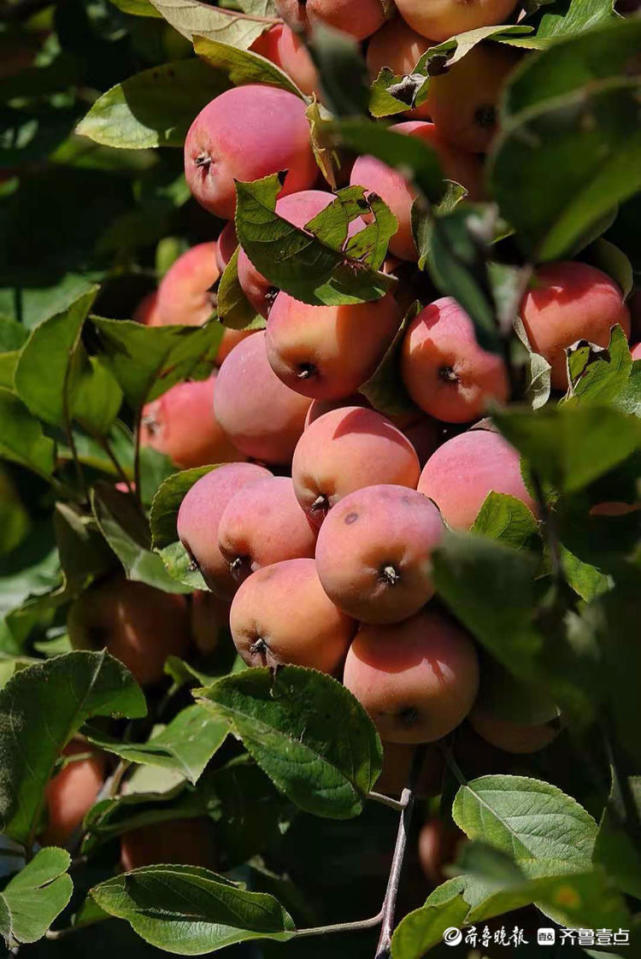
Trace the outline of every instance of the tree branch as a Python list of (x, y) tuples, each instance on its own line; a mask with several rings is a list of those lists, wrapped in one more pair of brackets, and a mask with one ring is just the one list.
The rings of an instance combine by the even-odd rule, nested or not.
[(400, 802), (403, 808), (401, 815), (388, 883), (382, 909), (382, 925), (376, 952), (376, 959), (388, 959), (390, 952), (391, 940), (394, 927), (395, 916), (398, 893), (415, 799), (412, 789), (406, 788), (402, 793)]

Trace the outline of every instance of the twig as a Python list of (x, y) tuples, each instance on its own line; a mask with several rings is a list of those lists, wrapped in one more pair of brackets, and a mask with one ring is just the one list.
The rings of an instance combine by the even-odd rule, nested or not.
[(382, 925), (376, 952), (376, 959), (389, 959), (391, 942), (394, 926), (396, 905), (402, 869), (404, 861), (415, 798), (412, 789), (407, 788), (402, 791), (400, 802), (403, 808), (401, 815), (388, 883), (382, 909)]

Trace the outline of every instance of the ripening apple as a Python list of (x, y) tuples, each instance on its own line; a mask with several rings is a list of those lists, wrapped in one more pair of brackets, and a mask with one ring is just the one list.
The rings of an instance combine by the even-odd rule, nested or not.
[(228, 503), (244, 486), (273, 475), (266, 469), (253, 463), (229, 463), (212, 470), (197, 480), (185, 495), (178, 511), (177, 524), (178, 537), (194, 564), (200, 571), (209, 588), (222, 600), (230, 600), (233, 596), (237, 585), (231, 574), (228, 561), (223, 557), (218, 545), (218, 528), (221, 517)]
[[(381, 197), (398, 221), (398, 227), (389, 244), (390, 253), (403, 260), (417, 261), (418, 253), (412, 231), (412, 208), (417, 195), (407, 178), (400, 172), (372, 156), (364, 154), (358, 157), (354, 163), (350, 177), (350, 184), (364, 187), (369, 192)], [(470, 199), (480, 199), (482, 195), (482, 168), (478, 158), (451, 145), (441, 134), (441, 130), (433, 123), (418, 121), (407, 121), (389, 127), (390, 131), (422, 140), (436, 152), (442, 168), (444, 177), (460, 183), (468, 192)]]
[(297, 442), (304, 429), (305, 418), (311, 400), (288, 388), (276, 375), (268, 362), (264, 331), (258, 331), (236, 345), (224, 361), (218, 373), (214, 401), (214, 412), (218, 422), (233, 445), (248, 457), (274, 465), (284, 465), (290, 462)]
[(506, 403), (509, 393), (508, 377), (504, 361), (500, 355), (483, 349), (478, 343), (473, 322), (460, 305), (452, 297), (443, 297), (426, 306), (409, 325), (402, 346), (401, 369), (404, 382), (412, 399), (424, 411), (439, 420), (450, 423), (466, 423), (483, 416), (490, 401)]
[(497, 131), (498, 105), (504, 87), (510, 75), (520, 61), (521, 55), (517, 50), (498, 43), (479, 43), (451, 66), (446, 65), (443, 71), (431, 77), (428, 94), (425, 104), (442, 140), (462, 150), (472, 153), (486, 153)]
[(420, 493), (402, 486), (382, 484), (365, 487), (347, 495), (332, 508), (321, 526), (316, 547), (316, 562), (320, 579), (327, 594), (338, 607), (362, 623), (397, 623), (416, 613), (433, 595), (431, 553), (441, 542), (443, 526), (439, 512), (432, 502)]
[(396, 0), (396, 5), (403, 19), (418, 33), (437, 42), (444, 41), (455, 35), (479, 28), (505, 23), (517, 4), (517, 0), (440, 0)]
[(343, 407), (328, 412), (309, 424), (298, 441), (292, 463), (292, 477), (297, 498), (312, 520), (320, 526), (328, 512), (342, 497), (363, 487), (381, 484), (393, 484), (415, 489), (420, 470), (417, 454), (410, 442), (387, 418), (370, 409), (359, 407)]
[(287, 24), (281, 23), (274, 26), (259, 36), (249, 49), (271, 61), (290, 77), (301, 91), (309, 96), (315, 95), (320, 99), (320, 87), (318, 73), (307, 48), (298, 34), (291, 29)]
[(243, 660), (250, 666), (272, 666), (291, 664), (312, 668), (332, 674), (342, 662), (357, 625), (333, 604), (325, 592), (319, 580), (314, 560), (310, 558), (299, 558), (273, 564), (256, 571), (241, 585), (232, 603), (230, 615), (230, 627), (235, 645)]
[(218, 463), (239, 461), (245, 458), (223, 431), (214, 414), (214, 398), (216, 386), (216, 373), (205, 380), (179, 383), (161, 396), (144, 407), (141, 422), (141, 443), (165, 455), (177, 466), (184, 469)]
[(479, 682), (479, 661), (474, 644), (462, 628), (442, 613), (428, 607), (402, 623), (386, 625), (361, 625), (347, 654), (343, 679), (344, 684), (359, 700), (369, 714), (384, 742), (407, 743), (434, 742), (444, 737), (462, 722), (471, 710), (477, 695)]
[(185, 177), (195, 199), (209, 212), (228, 220), (233, 218), (236, 205), (235, 181), (252, 181), (287, 170), (281, 195), (309, 188), (317, 177), (318, 171), (310, 143), (310, 132), (305, 102), (291, 92), (269, 85), (247, 84), (227, 90), (212, 101), (198, 114), (187, 134), (184, 150)]
[(62, 751), (62, 755), (68, 757), (85, 754), (86, 758), (70, 762), (50, 779), (45, 790), (47, 824), (40, 838), (41, 845), (55, 845), (64, 846), (74, 831), (82, 822), (84, 817), (95, 801), (105, 778), (107, 766), (105, 755), (87, 743), (77, 739), (69, 742)]
[(214, 826), (212, 820), (207, 817), (199, 817), (169, 820), (142, 826), (124, 833), (121, 838), (121, 867), (126, 872), (139, 868), (156, 864), (180, 864), (213, 869), (216, 865)]
[(562, 261), (543, 265), (537, 269), (530, 287), (522, 302), (520, 314), (532, 349), (543, 356), (552, 366), (552, 387), (565, 390), (568, 383), (565, 350), (581, 339), (605, 347), (609, 345), (612, 327), (620, 325), (626, 336), (630, 336), (630, 314), (619, 286), (606, 274), (590, 265), (574, 261)]
[(103, 648), (126, 666), (141, 685), (155, 684), (164, 676), (164, 662), (169, 655), (184, 656), (189, 644), (189, 618), (185, 598), (181, 595), (167, 593), (143, 583), (115, 576), (89, 588), (76, 599), (70, 608), (67, 625), (71, 643), (74, 649), (98, 650)]
[(503, 437), (491, 430), (474, 428), (449, 439), (434, 452), (425, 465), (418, 483), (418, 491), (433, 500), (438, 507), (446, 524), (453, 529), (466, 530), (472, 526), (488, 494), (492, 492), (510, 495), (522, 501), (536, 515), (536, 505), (525, 485), (521, 472), (519, 454)]
[(375, 33), (385, 21), (385, 6), (378, 0), (276, 0), (276, 5), (280, 14), (290, 26), (299, 30), (312, 27), (319, 22), (352, 36), (358, 40), (362, 40)]

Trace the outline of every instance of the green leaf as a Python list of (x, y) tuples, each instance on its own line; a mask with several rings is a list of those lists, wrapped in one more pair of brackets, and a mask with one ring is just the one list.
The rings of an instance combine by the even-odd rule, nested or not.
[(149, 0), (112, 0), (115, 6), (123, 12), (133, 16), (137, 16), (155, 18), (161, 18), (161, 14), (156, 9)]
[(106, 483), (98, 483), (91, 492), (92, 509), (98, 525), (107, 542), (122, 564), (128, 579), (145, 583), (156, 588), (175, 593), (185, 593), (190, 591), (168, 573), (160, 556), (151, 550), (150, 533), (147, 521), (130, 494), (123, 493)]
[(358, 43), (350, 36), (319, 21), (312, 31), (309, 49), (319, 75), (323, 96), (323, 102), (334, 116), (368, 116), (369, 86), (367, 68)]
[(573, 553), (567, 546), (561, 543), (559, 549), (561, 565), (566, 581), (579, 596), (587, 602), (591, 602), (595, 598), (608, 590), (613, 585), (611, 576), (592, 564), (586, 562)]
[(314, 220), (316, 230), (321, 230), (324, 222), (333, 223), (332, 246), (327, 235), (324, 243), (309, 232), (296, 227), (275, 213), (276, 198), (281, 188), (279, 177), (275, 175), (251, 183), (237, 182), (236, 229), (241, 246), (257, 269), (275, 286), (304, 302), (316, 305), (333, 305), (357, 303), (379, 299), (395, 285), (395, 278), (374, 270), (343, 252), (341, 246), (340, 224), (336, 224), (336, 208), (323, 211)]
[(461, 786), (456, 795), (452, 809), (454, 821), (470, 839), (482, 841), (514, 857), (517, 863), (523, 860), (541, 860), (562, 861), (578, 868), (590, 865), (597, 828), (595, 821), (575, 800), (551, 784), (521, 776), (490, 775), (481, 777)]
[(539, 409), (547, 403), (551, 392), (551, 366), (545, 358), (532, 350), (524, 327), (520, 317), (517, 317), (514, 324), (514, 330), (518, 339), (526, 352), (525, 371), (526, 377), (525, 396), (534, 410)]
[(440, 596), (457, 617), (473, 634), (490, 654), (518, 679), (546, 690), (565, 710), (584, 720), (593, 716), (596, 705), (596, 689), (598, 682), (589, 644), (575, 648), (567, 634), (562, 612), (554, 608), (549, 612), (538, 580), (540, 557), (522, 548), (517, 550), (498, 541), (474, 534), (448, 533), (433, 557), (435, 585)]
[(91, 890), (91, 896), (104, 911), (128, 922), (137, 934), (152, 945), (177, 955), (204, 955), (239, 942), (263, 938), (284, 942), (290, 938), (294, 929), (293, 920), (271, 895), (247, 891), (223, 877), (204, 869), (185, 866), (149, 866), (105, 881)]
[(248, 751), (281, 791), (302, 809), (315, 815), (339, 819), (354, 817), (362, 810), (364, 798), (380, 775), (382, 748), (373, 724), (356, 699), (342, 686), (329, 676), (298, 667), (286, 666), (272, 676), (268, 669), (252, 669), (235, 676), (224, 678), (211, 686), (197, 691), (199, 701), (228, 722), (233, 733), (242, 740)]
[(20, 354), (20, 349), (23, 345), (28, 334), (23, 325), (8, 317), (0, 316), (0, 386), (12, 389), (13, 385), (15, 368)]
[(47, 478), (52, 476), (55, 466), (55, 442), (44, 435), (40, 422), (33, 416), (19, 398), (7, 389), (0, 388), (0, 457), (13, 461)]
[(370, 111), (375, 117), (382, 117), (392, 115), (423, 104), (428, 96), (429, 88), (430, 70), (449, 68), (464, 56), (479, 43), (490, 39), (511, 44), (529, 46), (532, 42), (532, 26), (510, 24), (482, 27), (459, 34), (429, 48), (419, 59), (409, 76), (395, 75), (389, 68), (383, 67), (371, 90)]
[(490, 207), (477, 206), (465, 204), (442, 216), (436, 216), (432, 220), (428, 258), (429, 271), (436, 285), (444, 294), (453, 296), (461, 305), (473, 321), (477, 338), (481, 346), (494, 352), (500, 352), (502, 347), (496, 307), (494, 302), (487, 262), (495, 223), (495, 211)]
[(493, 491), (487, 495), (470, 532), (486, 536), (517, 549), (522, 547), (531, 548), (536, 545), (538, 530), (538, 525), (531, 511), (519, 500), (509, 495), (497, 493)]
[[(517, 241), (526, 254), (540, 261), (559, 259), (572, 252), (585, 233), (618, 203), (633, 195), (641, 185), (641, 129), (636, 121), (641, 81), (631, 77), (588, 82), (568, 93), (525, 110), (505, 121), (487, 162), (491, 188), (502, 214), (516, 230)], [(545, 191), (539, 190), (542, 180), (546, 185)]]
[(423, 197), (436, 205), (442, 200), (447, 188), (436, 152), (422, 140), (392, 131), (370, 122), (357, 120), (346, 120), (327, 124), (327, 132), (333, 139), (336, 146), (344, 146), (354, 150), (359, 154), (370, 154), (409, 177)]
[(238, 265), (239, 247), (234, 252), (220, 279), (217, 292), (217, 312), (219, 320), (227, 327), (234, 329), (260, 329), (265, 327), (265, 320), (258, 315), (247, 299), (238, 279)]
[(195, 51), (200, 58), (227, 78), (230, 84), (237, 86), (248, 84), (264, 84), (279, 87), (305, 100), (303, 94), (289, 76), (273, 63), (265, 58), (248, 50), (238, 48), (210, 37), (196, 35), (193, 39)]
[(93, 516), (85, 514), (78, 506), (58, 501), (55, 507), (53, 522), (61, 567), (63, 571), (67, 591), (72, 593), (85, 589), (96, 577), (106, 573), (114, 567), (114, 556), (101, 533)]
[(240, 49), (248, 49), (269, 25), (261, 18), (254, 20), (245, 16), (238, 16), (236, 11), (194, 0), (151, 0), (152, 4), (174, 29), (189, 40), (199, 37), (207, 37), (215, 41), (221, 41)]
[(391, 946), (391, 959), (422, 959), (431, 948), (441, 942), (445, 931), (449, 928), (459, 928), (463, 926), (465, 918), (469, 910), (469, 905), (460, 895), (461, 881), (456, 878), (440, 885), (428, 899), (424, 906), (411, 912), (402, 919), (393, 934)]
[(8, 943), (33, 943), (42, 938), (55, 919), (67, 905), (72, 895), (73, 883), (67, 872), (72, 860), (67, 851), (56, 847), (47, 847), (39, 850), (32, 860), (16, 875), (10, 880), (0, 895), (0, 932)]
[(223, 743), (228, 731), (226, 723), (213, 719), (207, 710), (196, 704), (184, 709), (160, 732), (145, 743), (124, 743), (110, 736), (92, 730), (87, 736), (91, 742), (131, 762), (159, 766), (176, 770), (193, 784), (197, 782), (209, 761)]
[[(603, 866), (624, 893), (641, 900), (641, 854), (637, 846), (633, 841), (626, 826), (625, 806), (615, 777), (613, 777), (612, 791), (600, 821), (593, 854), (594, 862)], [(638, 817), (641, 813), (641, 777), (629, 777), (626, 785), (630, 792)]]
[(153, 548), (161, 548), (175, 543), (178, 537), (176, 524), (178, 511), (185, 496), (197, 480), (212, 470), (216, 466), (204, 466), (181, 471), (172, 475), (161, 484), (154, 497), (151, 505), (150, 520)]
[(627, 299), (634, 288), (634, 271), (629, 257), (617, 246), (608, 240), (601, 237), (582, 252), (581, 259), (600, 269), (612, 278), (622, 290), (623, 296)]
[(498, 662), (486, 655), (482, 655), (481, 662), (480, 689), (475, 706), (481, 712), (494, 718), (529, 725), (537, 725), (551, 722), (558, 717), (559, 711), (546, 689), (533, 682), (527, 682), (510, 674), (507, 669)]
[(99, 715), (117, 715), (135, 718), (146, 715), (146, 704), (142, 692), (123, 665), (105, 653), (73, 652), (17, 672), (0, 693), (0, 817), (3, 832), (18, 842), (30, 844), (35, 836), (44, 799), (44, 790), (63, 747), (89, 717)]
[(0, 352), (13, 351), (19, 351), (28, 337), (28, 332), (22, 324), (8, 317), (0, 316)]
[(418, 313), (421, 305), (417, 302), (410, 309), (405, 316), (397, 333), (376, 370), (368, 380), (359, 387), (359, 392), (365, 396), (376, 410), (388, 416), (393, 415), (402, 415), (410, 412), (416, 413), (417, 409), (408, 392), (401, 375), (400, 364), (400, 355), (403, 341), (408, 326)]
[(209, 589), (201, 573), (196, 567), (181, 542), (177, 541), (157, 551), (160, 557), (169, 577), (177, 583), (185, 587), (185, 591), (202, 590)]
[[(544, 52), (528, 57), (510, 79), (502, 103), (503, 117), (509, 117), (556, 97), (569, 93), (579, 87), (592, 81), (616, 77), (626, 73), (640, 73), (634, 59), (641, 41), (641, 28), (638, 21), (618, 19), (612, 16), (611, 6), (607, 0), (575, 0), (570, 6), (578, 13), (591, 2), (595, 3), (603, 10), (610, 6), (604, 25), (579, 35), (579, 29), (569, 30)], [(539, 27), (538, 40), (544, 35)]]
[(584, 341), (580, 341), (578, 350), (584, 354), (584, 359), (578, 370), (574, 361), (577, 353), (576, 344), (569, 356), (569, 364), (571, 388), (566, 402), (570, 405), (581, 402), (593, 402), (606, 404), (614, 400), (626, 388), (632, 368), (632, 361), (626, 335), (621, 327), (617, 325), (612, 329), (609, 346), (604, 350), (592, 350), (589, 346), (583, 347)]
[(551, 0), (553, 2), (541, 4), (541, 8), (535, 18), (536, 35), (538, 40), (546, 45), (566, 36), (574, 36), (599, 25), (615, 19), (612, 0)]
[(77, 349), (83, 324), (99, 291), (99, 287), (95, 286), (78, 298), (64, 311), (45, 320), (34, 329), (22, 350), (15, 374), (15, 386), (21, 398), (36, 416), (53, 426), (65, 426), (66, 416), (71, 417), (73, 384), (71, 380), (72, 356)]
[(201, 364), (212, 365), (223, 333), (223, 327), (217, 323), (208, 323), (200, 327), (177, 326), (147, 327), (133, 321), (105, 319), (93, 316), (91, 321), (99, 339), (102, 360), (118, 382), (132, 408), (137, 409), (161, 395), (174, 385), (194, 374), (203, 372)]
[(66, 310), (43, 321), (33, 329), (21, 352), (15, 371), (15, 383), (16, 391), (34, 414), (51, 425), (62, 427), (75, 419), (92, 435), (104, 435), (108, 433), (120, 409), (122, 394), (117, 383), (96, 357), (88, 356), (81, 341), (82, 327), (100, 288), (94, 286), (71, 304)]
[(535, 464), (538, 475), (560, 490), (567, 492), (578, 491), (623, 461), (641, 445), (641, 424), (637, 419), (605, 406), (579, 406), (565, 403), (561, 406), (545, 408), (532, 412), (517, 408), (496, 411), (493, 420), (505, 437), (530, 463)]

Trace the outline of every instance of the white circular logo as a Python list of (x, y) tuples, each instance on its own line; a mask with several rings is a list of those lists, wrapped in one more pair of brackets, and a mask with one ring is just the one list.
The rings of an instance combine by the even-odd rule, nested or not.
[(459, 945), (463, 939), (463, 934), (461, 930), (455, 927), (448, 927), (443, 933), (443, 941), (446, 945), (451, 947)]

